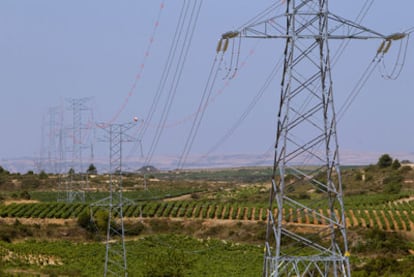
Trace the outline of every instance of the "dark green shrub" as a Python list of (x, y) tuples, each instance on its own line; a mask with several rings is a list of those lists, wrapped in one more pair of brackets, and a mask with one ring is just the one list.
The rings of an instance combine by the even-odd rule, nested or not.
[(186, 276), (186, 271), (190, 269), (194, 261), (191, 255), (187, 255), (185, 252), (171, 248), (161, 252), (160, 251), (148, 254), (145, 259), (144, 276), (153, 277), (177, 277)]
[(85, 210), (81, 213), (80, 213), (77, 219), (77, 221), (78, 225), (85, 229), (89, 231), (91, 231), (95, 230), (95, 228), (93, 223), (91, 219), (90, 211), (89, 210)]

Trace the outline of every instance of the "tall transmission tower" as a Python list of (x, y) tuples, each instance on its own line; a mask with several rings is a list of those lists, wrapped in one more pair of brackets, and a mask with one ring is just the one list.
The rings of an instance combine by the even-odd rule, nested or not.
[(122, 176), (122, 146), (124, 142), (137, 142), (138, 139), (128, 134), (129, 130), (136, 126), (136, 122), (132, 123), (102, 125), (108, 136), (110, 147), (110, 155), (109, 159), (110, 165), (110, 178), (109, 197), (103, 199), (90, 206), (106, 207), (108, 212), (108, 220), (106, 234), (106, 249), (104, 271), (104, 276), (128, 276), (124, 231), (123, 208), (124, 204), (132, 204), (132, 201), (123, 197)]
[[(85, 202), (85, 192), (88, 187), (88, 180), (87, 169), (84, 164), (82, 153), (82, 149), (89, 148), (89, 143), (86, 143), (83, 131), (92, 128), (85, 123), (82, 116), (86, 112), (91, 112), (91, 108), (86, 103), (92, 99), (90, 98), (78, 98), (76, 99), (68, 99), (69, 104), (69, 108), (72, 112), (72, 128), (71, 138), (72, 142), (71, 155), (72, 153), (71, 167), (68, 171), (68, 175), (65, 182), (66, 186), (66, 202), (72, 203), (76, 201)], [(89, 122), (93, 122), (93, 118), (91, 118)]]
[[(380, 39), (384, 41), (378, 51), (379, 55), (385, 53), (384, 45), (388, 45), (390, 41), (402, 38), (404, 34), (385, 36), (332, 13), (328, 9), (328, 0), (287, 0), (284, 13), (237, 30), (223, 34), (220, 44), (236, 37), (275, 39), (285, 40), (283, 74), (281, 80), (281, 89), (277, 125), (274, 161), (266, 231), (266, 239), (264, 253), (263, 276), (350, 276), (349, 252), (348, 247), (338, 146), (337, 124), (333, 96), (333, 81), (331, 75), (331, 55), (329, 45), (331, 40), (363, 39)], [(290, 223), (304, 219), (310, 224), (301, 227)]]

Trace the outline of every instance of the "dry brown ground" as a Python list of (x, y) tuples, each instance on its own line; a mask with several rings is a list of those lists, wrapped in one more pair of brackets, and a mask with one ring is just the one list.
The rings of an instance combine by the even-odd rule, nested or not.
[(9, 205), (14, 203), (18, 204), (35, 203), (39, 203), (39, 201), (37, 200), (27, 200), (19, 199), (13, 200), (15, 199), (9, 199), (11, 200), (6, 200), (2, 203), (4, 203), (4, 205)]

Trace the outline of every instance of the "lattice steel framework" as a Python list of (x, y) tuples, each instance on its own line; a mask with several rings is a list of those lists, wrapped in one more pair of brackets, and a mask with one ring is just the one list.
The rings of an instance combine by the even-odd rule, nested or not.
[[(223, 34), (222, 40), (228, 40), (238, 36), (252, 38), (276, 38), (285, 39), (283, 75), (281, 81), (281, 90), (276, 133), (274, 164), (269, 204), (264, 255), (263, 276), (350, 276), (349, 254), (345, 220), (335, 112), (334, 105), (329, 41), (333, 40), (377, 38), (389, 41), (399, 36), (388, 37), (331, 13), (328, 8), (328, 0), (286, 0), (286, 12), (242, 29)], [(305, 224), (289, 224), (289, 222), (300, 222)]]
[(107, 132), (110, 146), (110, 155), (109, 159), (110, 165), (110, 178), (109, 197), (101, 200), (91, 205), (94, 206), (106, 207), (108, 212), (108, 220), (106, 234), (106, 249), (104, 271), (104, 276), (128, 276), (127, 261), (125, 243), (123, 212), (123, 206), (127, 204), (134, 204), (131, 200), (123, 197), (122, 178), (122, 146), (124, 142), (136, 142), (140, 140), (126, 133), (137, 124), (135, 123), (115, 124), (111, 124), (107, 125), (103, 124), (101, 128)]
[[(78, 98), (76, 99), (68, 99), (70, 106), (70, 110), (72, 111), (71, 146), (72, 146), (71, 151), (72, 157), (70, 165), (71, 167), (68, 171), (67, 178), (63, 179), (65, 183), (65, 190), (66, 197), (65, 201), (70, 203), (76, 201), (85, 202), (85, 193), (88, 187), (88, 176), (86, 172), (87, 168), (85, 167), (82, 154), (82, 150), (90, 146), (85, 141), (83, 131), (90, 128), (83, 120), (82, 115), (86, 112), (91, 112), (91, 108), (87, 104), (92, 98)], [(94, 120), (91, 117), (91, 122)]]

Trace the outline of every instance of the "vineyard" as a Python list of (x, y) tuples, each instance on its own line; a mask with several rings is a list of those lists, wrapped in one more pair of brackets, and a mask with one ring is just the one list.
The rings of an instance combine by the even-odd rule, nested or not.
[[(123, 196), (131, 200), (123, 204), (128, 261), (132, 276), (260, 276), (268, 212), (270, 168), (219, 169), (182, 172), (153, 172), (147, 181), (148, 188), (143, 187), (143, 177), (138, 174), (125, 175)], [(53, 175), (13, 174), (3, 171), (0, 196), (0, 276), (102, 276), (104, 253), (104, 232), (108, 220), (105, 208), (93, 204), (108, 196), (107, 175), (97, 175), (91, 182), (91, 189), (85, 193), (85, 202), (67, 203), (53, 185), (57, 177)], [(345, 218), (348, 231), (353, 276), (372, 276), (366, 273), (378, 272), (377, 276), (412, 276), (405, 273), (414, 271), (414, 244), (412, 239), (414, 230), (414, 170), (408, 167), (383, 167), (372, 165), (367, 167), (349, 167), (343, 170)], [(331, 215), (329, 210), (314, 209), (310, 210), (285, 206), (282, 220), (293, 228), (306, 232), (313, 227), (325, 228)], [(308, 187), (299, 185), (289, 192), (289, 197), (306, 205), (320, 201), (322, 195)], [(291, 180), (288, 172), (285, 180)]]
[[(129, 276), (135, 277), (154, 276), (256, 276), (260, 273), (261, 267), (262, 251), (261, 247), (249, 245), (242, 245), (224, 241), (214, 240), (199, 240), (186, 236), (164, 235), (157, 235), (134, 241), (130, 241), (126, 243), (128, 259)], [(0, 257), (16, 269), (7, 272), (13, 272), (13, 275), (2, 275), (0, 266), (0, 276), (103, 276), (104, 245), (98, 242), (80, 243), (75, 243), (63, 241), (46, 242), (30, 241), (9, 244), (0, 241)], [(43, 274), (36, 274), (40, 269)]]
[[(247, 205), (237, 204), (191, 201), (171, 201), (167, 202), (159, 201), (150, 201), (137, 204), (124, 206), (124, 216), (128, 218), (172, 218), (224, 220), (263, 221), (267, 220), (267, 209), (264, 205), (260, 206), (251, 204)], [(384, 203), (379, 195), (379, 199), (359, 205), (355, 204), (356, 208), (346, 210), (346, 218), (348, 227), (356, 227), (375, 228), (388, 231), (410, 231), (414, 229), (414, 200), (408, 201), (395, 201)], [(42, 219), (49, 218), (60, 219), (77, 218), (81, 213), (90, 209), (94, 212), (99, 208), (80, 203), (71, 204), (65, 203), (52, 202), (50, 203), (15, 203), (0, 206), (0, 217), (5, 218), (38, 218)], [(289, 223), (296, 224), (324, 224), (326, 222), (318, 221), (312, 212), (305, 210), (296, 210), (290, 209), (284, 211), (284, 220)], [(329, 218), (329, 211), (320, 210), (319, 212)]]

